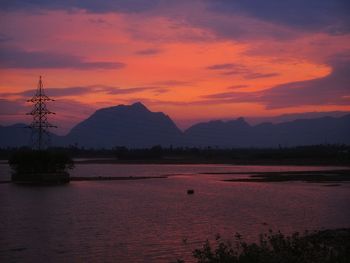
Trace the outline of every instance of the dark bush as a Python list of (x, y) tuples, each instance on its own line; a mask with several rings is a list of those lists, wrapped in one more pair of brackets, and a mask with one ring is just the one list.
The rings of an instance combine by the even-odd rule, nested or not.
[(192, 253), (198, 263), (292, 263), (342, 263), (349, 262), (350, 258), (350, 229), (340, 229), (338, 230), (328, 230), (315, 232), (310, 234), (306, 232), (303, 236), (296, 232), (290, 236), (286, 236), (279, 232), (275, 233), (270, 231), (268, 234), (261, 235), (258, 243), (246, 243), (239, 234), (236, 234), (233, 241), (224, 241), (218, 236), (213, 247), (208, 240), (201, 249), (197, 249)]

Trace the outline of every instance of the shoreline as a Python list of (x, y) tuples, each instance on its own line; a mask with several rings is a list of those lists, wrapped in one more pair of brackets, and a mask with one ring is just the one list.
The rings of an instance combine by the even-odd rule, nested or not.
[(126, 160), (110, 159), (98, 159), (90, 158), (92, 159), (80, 160), (75, 160), (75, 164), (128, 164), (141, 165), (145, 164), (174, 165), (203, 165), (207, 164), (218, 165), (234, 165), (249, 166), (253, 165), (266, 166), (283, 166), (287, 165), (296, 166), (318, 166), (341, 167), (348, 167), (350, 170), (350, 165), (348, 162), (344, 162), (330, 161), (326, 162), (323, 160), (272, 160), (274, 161), (258, 160), (235, 161), (229, 160), (189, 160), (183, 159), (181, 160), (163, 159)]
[(72, 177), (71, 176), (70, 181), (113, 181), (132, 180), (136, 180), (155, 179), (165, 179), (169, 177), (167, 176), (143, 176), (135, 177), (137, 176), (119, 177), (115, 177), (105, 176), (107, 177), (101, 176), (96, 176), (94, 177)]
[[(127, 159), (105, 158), (91, 157), (93, 158), (79, 158), (73, 159), (75, 164), (114, 164), (153, 165), (226, 165), (253, 166), (312, 166), (335, 167), (342, 167), (350, 169), (350, 165), (349, 161), (330, 160), (308, 159), (301, 160), (299, 159), (285, 159), (281, 160), (275, 159), (276, 160), (253, 159), (242, 160), (222, 159), (173, 159), (169, 158), (159, 159)], [(8, 159), (0, 159), (0, 164), (8, 164)]]
[[(246, 175), (246, 178), (235, 178), (220, 180), (224, 182), (244, 182), (263, 183), (286, 182), (294, 182), (317, 183), (323, 183), (332, 184), (332, 186), (337, 186), (341, 183), (350, 183), (350, 169), (336, 169), (334, 170), (313, 170), (307, 171), (263, 172), (212, 172), (198, 173), (204, 175), (228, 175), (226, 176), (235, 175)], [(171, 175), (149, 176), (123, 176), (119, 177), (105, 176), (94, 176), (90, 177), (86, 176), (70, 177), (70, 181), (124, 181), (154, 179), (166, 179), (172, 176), (183, 175), (181, 174), (175, 174)], [(2, 180), (0, 184), (13, 183), (11, 180)]]
[(258, 183), (289, 182), (294, 182), (317, 183), (329, 183), (334, 184), (331, 186), (339, 186), (335, 184), (342, 183), (350, 183), (350, 170), (348, 169), (342, 170), (337, 170), (311, 171), (297, 171), (275, 172), (263, 172), (225, 173), (220, 174), (233, 174), (250, 175), (246, 178), (228, 179), (222, 181), (229, 182), (253, 182)]
[[(78, 176), (80, 177), (70, 177), (70, 182), (75, 181), (128, 181), (137, 180), (156, 179), (165, 179), (169, 177), (165, 175), (163, 176), (143, 176), (135, 177), (137, 176), (120, 177), (102, 176), (84, 177)], [(0, 181), (0, 184), (5, 184), (9, 183), (25, 185), (42, 185), (39, 183), (17, 183), (10, 180), (2, 180), (4, 181)]]

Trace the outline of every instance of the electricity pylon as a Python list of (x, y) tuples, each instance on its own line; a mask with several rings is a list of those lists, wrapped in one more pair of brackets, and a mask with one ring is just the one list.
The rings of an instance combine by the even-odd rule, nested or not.
[(46, 102), (50, 101), (54, 101), (54, 100), (45, 95), (43, 87), (42, 77), (40, 75), (38, 86), (35, 95), (29, 100), (26, 101), (35, 104), (31, 112), (27, 113), (27, 115), (33, 115), (33, 120), (29, 127), (32, 131), (32, 141), (34, 149), (41, 150), (48, 147), (49, 141), (49, 133), (48, 128), (56, 128), (58, 127), (53, 125), (48, 122), (48, 114), (56, 114), (47, 109)]

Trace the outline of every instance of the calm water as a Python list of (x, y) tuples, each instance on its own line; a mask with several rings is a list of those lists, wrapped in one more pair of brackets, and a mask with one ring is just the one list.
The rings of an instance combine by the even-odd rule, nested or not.
[[(327, 169), (322, 167), (268, 166), (185, 165), (143, 165), (81, 164), (72, 172), (72, 176), (140, 176), (173, 175), (166, 179), (154, 179), (125, 181), (73, 182), (66, 186), (42, 187), (26, 187), (9, 184), (0, 184), (0, 262), (170, 262), (178, 258), (189, 258), (192, 249), (200, 246), (206, 238), (213, 239), (218, 232), (227, 239), (238, 231), (250, 240), (254, 240), (258, 234), (270, 228), (287, 232), (308, 229), (350, 227), (350, 185), (345, 183), (337, 187), (327, 187), (320, 184), (296, 183), (237, 183), (220, 181), (240, 175), (206, 175), (200, 173), (215, 172), (277, 171)], [(9, 175), (8, 165), (0, 164), (0, 180), (8, 179)], [(195, 195), (186, 195), (186, 189), (195, 189)]]

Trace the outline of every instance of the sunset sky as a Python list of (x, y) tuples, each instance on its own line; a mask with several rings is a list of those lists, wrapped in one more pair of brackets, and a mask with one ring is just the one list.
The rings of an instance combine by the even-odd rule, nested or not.
[(162, 111), (169, 115), (182, 129), (195, 122), (213, 119), (228, 119), (243, 116), (271, 116), (281, 114), (320, 111), (350, 111), (350, 0), (188, 0), (74, 0), (6, 0), (0, 2), (0, 125), (31, 121), (23, 114), (31, 109), (26, 101), (33, 93), (41, 74), (47, 94), (57, 100), (48, 106), (58, 113), (52, 122), (60, 126), (59, 133), (64, 134), (75, 124), (88, 116), (98, 108), (140, 101), (153, 111)]

